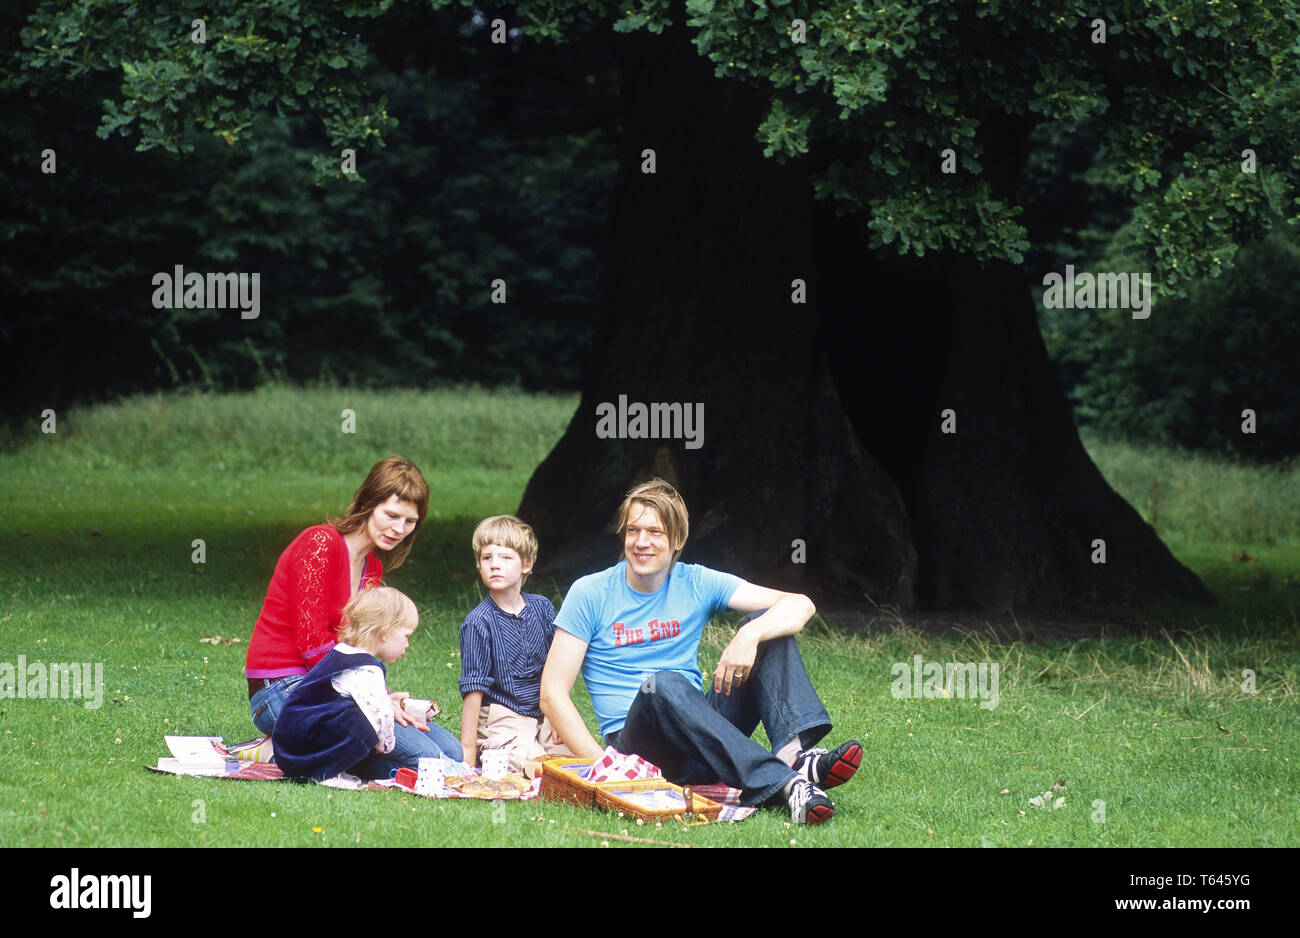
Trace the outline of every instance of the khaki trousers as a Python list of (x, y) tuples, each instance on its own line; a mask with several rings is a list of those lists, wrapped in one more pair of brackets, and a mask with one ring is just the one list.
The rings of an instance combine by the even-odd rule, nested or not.
[(509, 751), (509, 765), (511, 774), (522, 774), (523, 762), (536, 760), (545, 754), (575, 755), (564, 743), (555, 744), (551, 740), (553, 729), (549, 718), (543, 717), (541, 721), (517, 713), (502, 705), (484, 702), (480, 709), (477, 740), (480, 757), (483, 750), (502, 749)]

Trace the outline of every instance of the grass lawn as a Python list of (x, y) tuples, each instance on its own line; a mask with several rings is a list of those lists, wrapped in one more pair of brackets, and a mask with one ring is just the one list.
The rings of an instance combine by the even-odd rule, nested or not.
[[(1296, 694), (1300, 681), (1300, 468), (1265, 470), (1087, 439), (1102, 470), (1222, 600), (1217, 610), (1160, 607), (1123, 613), (1151, 624), (1145, 636), (1116, 635), (1072, 643), (991, 643), (975, 636), (925, 634), (902, 621), (890, 630), (847, 634), (816, 618), (801, 639), (805, 660), (836, 724), (835, 741), (856, 735), (867, 750), (859, 777), (834, 793), (837, 816), (821, 828), (792, 829), (785, 813), (766, 809), (740, 825), (638, 827), (614, 816), (545, 804), (436, 801), (398, 794), (156, 775), (143, 768), (165, 754), (164, 734), (223, 735), (228, 743), (254, 737), (242, 668), (246, 648), (276, 557), (300, 529), (342, 509), (371, 463), (395, 451), (421, 465), (432, 487), (431, 515), (406, 565), (387, 579), (418, 602), (422, 619), (409, 653), (389, 671), (391, 686), (438, 699), (452, 733), (459, 727), (457, 626), (481, 595), (467, 541), (481, 516), (515, 509), (531, 471), (562, 432), (577, 399), (480, 391), (382, 392), (272, 389), (249, 394), (152, 396), (58, 416), (57, 433), (8, 439), (0, 453), (0, 661), (103, 663), (104, 700), (0, 699), (0, 837), (4, 845), (201, 846), (601, 846), (603, 832), (711, 846), (1300, 846), (1300, 716)], [(892, 664), (925, 661), (997, 663), (1000, 677), (998, 706), (982, 709), (979, 699), (894, 697)], [(1052, 811), (1029, 803), (1060, 777), (1068, 779), (1064, 806)], [(713, 624), (702, 647), (702, 670), (710, 670), (725, 641), (725, 624)], [(340, 433), (345, 408), (355, 412), (356, 433)], [(530, 582), (529, 589), (560, 599), (555, 584)], [(193, 563), (194, 540), (202, 539), (207, 562)], [(574, 697), (595, 726), (581, 683)], [(236, 644), (209, 644), (204, 637), (239, 638)]]

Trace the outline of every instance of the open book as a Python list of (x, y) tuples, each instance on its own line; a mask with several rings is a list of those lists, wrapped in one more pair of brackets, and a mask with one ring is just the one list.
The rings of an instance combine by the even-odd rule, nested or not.
[(238, 760), (229, 755), (221, 737), (191, 736), (169, 736), (164, 738), (173, 757), (160, 759), (158, 765), (161, 770), (190, 775), (222, 775), (238, 769)]

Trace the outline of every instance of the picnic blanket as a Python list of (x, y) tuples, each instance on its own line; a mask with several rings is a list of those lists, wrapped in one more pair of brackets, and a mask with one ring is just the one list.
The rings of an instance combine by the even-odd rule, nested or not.
[[(256, 781), (287, 780), (283, 771), (271, 761), (273, 753), (268, 736), (227, 747), (221, 737), (190, 737), (168, 736), (166, 741), (172, 755), (147, 768), (160, 773)], [(356, 790), (382, 790), (396, 787), (405, 793), (438, 798), (483, 798), (476, 795), (466, 794), (444, 786), (431, 792), (416, 792), (413, 787), (395, 778), (379, 780), (363, 780), (346, 772), (320, 783), (329, 787)], [(446, 776), (474, 777), (481, 775), (481, 770), (453, 760), (445, 759)], [(539, 796), (540, 780), (533, 780), (530, 788), (519, 795), (517, 800), (530, 800)]]
[[(271, 761), (273, 752), (269, 736), (226, 747), (221, 737), (194, 737), (166, 736), (166, 741), (172, 757), (160, 758), (150, 770), (162, 773), (256, 781), (274, 781), (287, 779), (281, 769)], [(661, 769), (636, 755), (623, 754), (609, 746), (593, 764), (588, 779), (594, 782), (630, 780), (662, 777)], [(431, 792), (419, 791), (397, 779), (365, 780), (343, 773), (321, 783), (332, 788), (378, 790), (398, 788), (407, 793), (436, 798), (482, 798), (444, 786)], [(721, 783), (691, 786), (695, 793), (723, 805), (718, 821), (742, 821), (757, 809), (740, 804), (741, 791)], [(444, 758), (445, 776), (476, 777), (482, 770)], [(540, 796), (540, 775), (517, 800), (531, 800)]]

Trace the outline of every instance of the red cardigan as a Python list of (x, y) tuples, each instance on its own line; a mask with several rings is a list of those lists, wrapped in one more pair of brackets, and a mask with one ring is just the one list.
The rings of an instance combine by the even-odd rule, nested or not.
[[(336, 644), (343, 608), (351, 596), (349, 553), (342, 536), (332, 525), (316, 525), (306, 529), (287, 547), (278, 560), (266, 597), (247, 650), (245, 671), (248, 678), (275, 678), (293, 674), (304, 674)], [(367, 556), (362, 577), (365, 587), (379, 585), (382, 577), (382, 563), (372, 553)]]

